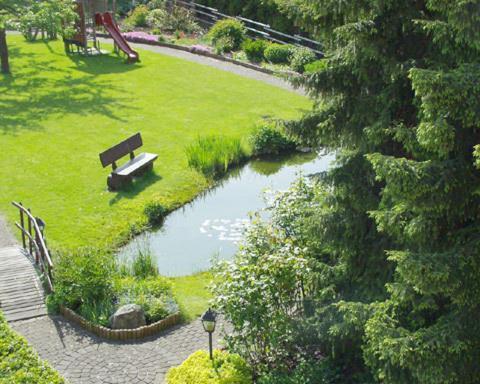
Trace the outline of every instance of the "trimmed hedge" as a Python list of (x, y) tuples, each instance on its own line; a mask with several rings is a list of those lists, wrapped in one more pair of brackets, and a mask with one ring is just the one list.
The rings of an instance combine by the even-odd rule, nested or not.
[(181, 365), (170, 369), (167, 374), (167, 384), (252, 384), (252, 372), (244, 360), (238, 355), (222, 351), (215, 350), (213, 362), (206, 351), (198, 351), (189, 356)]
[(35, 351), (30, 347), (25, 339), (13, 331), (8, 325), (2, 313), (0, 311), (0, 383), (11, 384), (65, 384), (65, 380), (46, 362), (40, 359)]
[(267, 47), (264, 53), (266, 60), (274, 64), (288, 64), (292, 55), (293, 51), (295, 47), (289, 44), (280, 44), (274, 43)]
[(269, 47), (270, 43), (265, 40), (259, 39), (258, 40), (246, 39), (242, 45), (242, 48), (246, 55), (249, 60), (253, 62), (261, 62), (264, 58), (264, 54), (265, 50)]

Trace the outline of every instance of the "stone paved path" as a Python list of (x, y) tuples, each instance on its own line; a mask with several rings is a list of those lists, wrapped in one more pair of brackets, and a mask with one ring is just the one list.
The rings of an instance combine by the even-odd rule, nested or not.
[[(170, 329), (157, 336), (140, 341), (132, 342), (120, 342), (103, 340), (87, 332), (59, 316), (51, 317), (46, 317), (11, 323), (12, 328), (26, 337), (29, 342), (38, 352), (41, 358), (48, 360), (71, 384), (135, 384), (139, 383), (158, 384), (164, 383), (165, 374), (170, 367), (178, 365), (196, 350), (208, 348), (208, 336), (204, 331), (199, 320), (186, 325), (177, 326)], [(218, 336), (221, 332), (215, 332), (214, 337), (215, 346), (218, 346)]]

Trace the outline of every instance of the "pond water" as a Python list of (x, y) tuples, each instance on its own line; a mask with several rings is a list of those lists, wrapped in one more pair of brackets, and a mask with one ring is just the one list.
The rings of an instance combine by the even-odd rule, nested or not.
[(120, 251), (120, 257), (128, 257), (147, 246), (156, 258), (161, 274), (168, 276), (182, 276), (209, 269), (213, 255), (222, 259), (231, 259), (235, 253), (242, 238), (242, 232), (249, 222), (249, 213), (257, 211), (265, 207), (264, 192), (286, 190), (300, 172), (306, 175), (326, 171), (334, 159), (334, 155), (296, 154), (285, 158), (266, 160), (253, 160), (241, 168), (233, 171), (214, 188), (201, 195), (192, 202), (168, 215), (161, 229), (140, 235)]

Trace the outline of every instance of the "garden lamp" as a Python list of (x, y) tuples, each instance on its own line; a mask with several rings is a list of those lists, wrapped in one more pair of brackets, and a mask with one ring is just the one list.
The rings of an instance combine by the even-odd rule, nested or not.
[(201, 319), (204, 329), (209, 335), (209, 349), (210, 359), (213, 360), (213, 352), (212, 339), (212, 335), (215, 330), (216, 324), (216, 316), (217, 316), (216, 312), (210, 308), (202, 315)]

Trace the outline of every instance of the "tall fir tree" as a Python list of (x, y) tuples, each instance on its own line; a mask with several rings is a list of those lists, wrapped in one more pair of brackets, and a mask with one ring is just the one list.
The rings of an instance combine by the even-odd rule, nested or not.
[(324, 296), (315, 325), (324, 350), (344, 366), (345, 372), (354, 372), (362, 365), (368, 368), (376, 380), (386, 383), (480, 383), (480, 209), (478, 161), (480, 133), (480, 0), (373, 0), (351, 1), (325, 0), (275, 0), (280, 8), (323, 42), (326, 48), (326, 58), (310, 68), (307, 74), (292, 80), (299, 86), (303, 86), (317, 102), (315, 108), (302, 119), (288, 124), (289, 132), (309, 144), (328, 148), (339, 153), (338, 167), (323, 181), (332, 188), (325, 200), (329, 209), (318, 210), (311, 235), (318, 238), (317, 260), (339, 271), (335, 280), (319, 279), (318, 286), (330, 294)]

